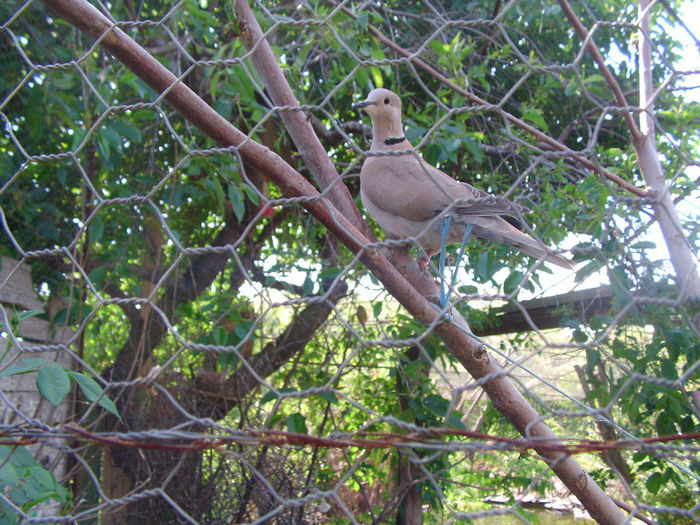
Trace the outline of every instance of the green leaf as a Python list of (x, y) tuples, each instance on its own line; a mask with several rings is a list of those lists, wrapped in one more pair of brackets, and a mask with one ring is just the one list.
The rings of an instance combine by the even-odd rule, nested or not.
[(241, 222), (243, 218), (245, 212), (244, 197), (238, 187), (232, 184), (228, 184), (228, 195), (231, 202), (233, 211), (238, 221)]
[(588, 84), (599, 84), (603, 85), (607, 84), (605, 79), (602, 75), (598, 74), (594, 74), (587, 77), (586, 76), (585, 83)]
[(108, 271), (108, 266), (98, 266), (91, 271), (88, 276), (90, 280), (94, 285), (99, 286), (104, 280), (107, 275)]
[(84, 374), (72, 371), (68, 372), (68, 374), (78, 385), (89, 402), (93, 402), (99, 398), (98, 405), (114, 415), (121, 421), (121, 419), (116, 406), (113, 401), (103, 394), (104, 391), (100, 385), (92, 378)]
[(289, 431), (295, 433), (308, 434), (305, 419), (300, 413), (294, 413), (287, 417), (287, 427)]
[(0, 468), (0, 487), (2, 484), (11, 485), (15, 485), (20, 483), (20, 479), (14, 466), (10, 464), (6, 464)]
[(649, 241), (641, 241), (632, 245), (631, 248), (639, 250), (654, 249), (656, 248), (656, 243)]
[(73, 130), (73, 140), (71, 145), (71, 149), (74, 150), (78, 148), (86, 137), (87, 133), (86, 129), (82, 128), (77, 128)]
[(267, 403), (267, 402), (275, 400), (277, 397), (277, 393), (273, 391), (269, 391), (261, 398), (260, 403), (263, 404)]
[(255, 334), (254, 333), (248, 334), (255, 322), (248, 320), (241, 320), (236, 323), (234, 328), (234, 332), (238, 338), (238, 341), (240, 341), (247, 337), (254, 338)]
[(655, 472), (647, 479), (646, 483), (646, 487), (649, 492), (653, 494), (658, 493), (662, 483), (662, 476), (660, 472)]
[(573, 332), (573, 338), (575, 342), (581, 344), (581, 343), (585, 343), (588, 339), (588, 335), (582, 330), (577, 328)]
[(366, 13), (361, 13), (363, 14), (359, 14), (355, 20), (354, 24), (357, 29), (362, 32), (365, 32), (367, 29), (369, 21), (368, 18), (368, 14)]
[(569, 97), (573, 95), (578, 93), (578, 84), (576, 81), (572, 80), (567, 85), (564, 92), (565, 96)]
[(474, 140), (470, 137), (464, 137), (462, 143), (466, 148), (473, 156), (476, 162), (480, 163), (484, 160), (485, 156), (482, 146), (478, 142)]
[(50, 490), (54, 488), (56, 482), (52, 474), (44, 468), (39, 465), (33, 466), (28, 468), (28, 476), (40, 484), (43, 489)]
[[(273, 391), (269, 391), (261, 398), (261, 403), (265, 403), (277, 399), (278, 397), (277, 393)], [(281, 388), (277, 390), (282, 394), (293, 392), (297, 392), (298, 390), (291, 388)]]
[(677, 428), (673, 419), (667, 411), (663, 411), (658, 415), (656, 422), (656, 429), (659, 435), (673, 435), (677, 433)]
[(587, 374), (591, 374), (595, 368), (601, 361), (601, 355), (599, 351), (592, 348), (586, 348), (587, 365), (586, 370)]
[(523, 278), (523, 274), (517, 271), (511, 273), (505, 280), (503, 285), (504, 293), (509, 294), (516, 290)]
[(481, 282), (485, 282), (491, 279), (493, 275), (494, 271), (493, 266), (493, 259), (490, 254), (490, 251), (486, 250), (481, 252), (478, 256), (475, 270), (477, 276)]
[(113, 122), (113, 126), (120, 134), (128, 139), (131, 143), (137, 144), (142, 141), (142, 136), (141, 132), (139, 128), (126, 121), (118, 120)]
[(103, 235), (104, 231), (104, 221), (99, 215), (95, 216), (90, 224), (88, 229), (90, 236), (91, 241), (96, 243), (100, 241)]
[[(426, 408), (430, 411), (437, 416), (441, 417), (445, 416), (450, 404), (450, 402), (441, 396), (433, 394), (430, 394), (424, 398), (423, 402)], [(418, 362), (419, 366), (422, 365)]]
[(678, 371), (674, 362), (668, 359), (663, 359), (661, 363), (661, 372), (663, 377), (670, 380), (674, 380), (674, 381), (678, 379)]
[(37, 461), (25, 447), (20, 446), (18, 447), (5, 445), (1, 445), (2, 441), (0, 439), (0, 459), (2, 463), (7, 462), (17, 467), (29, 467), (38, 465)]
[(381, 72), (379, 68), (375, 66), (371, 66), (370, 68), (370, 72), (372, 76), (372, 79), (376, 88), (381, 88), (384, 86), (383, 79)]
[(322, 392), (320, 395), (327, 401), (332, 404), (336, 404), (338, 403), (338, 399), (336, 395), (332, 392), (325, 391), (327, 392)]
[(217, 352), (217, 360), (220, 366), (224, 369), (233, 368), (237, 365), (239, 360), (237, 355), (233, 352)]
[(449, 416), (448, 421), (449, 427), (460, 430), (466, 430), (466, 427), (462, 421), (459, 412), (452, 411)]
[(57, 408), (63, 400), (70, 392), (70, 382), (67, 372), (57, 363), (54, 362), (39, 369), (36, 381), (36, 385), (41, 395)]
[(534, 125), (540, 129), (546, 132), (548, 131), (548, 125), (543, 117), (542, 112), (539, 108), (535, 109), (531, 108), (523, 112), (522, 119)]
[(40, 367), (46, 364), (46, 359), (40, 358), (32, 358), (30, 359), (23, 359), (21, 364), (12, 365), (8, 367), (0, 373), (0, 378), (16, 375), (34, 372)]
[(614, 320), (609, 316), (601, 314), (597, 314), (590, 319), (589, 324), (590, 327), (595, 330), (601, 330), (607, 325), (611, 324)]
[(309, 275), (307, 275), (302, 286), (303, 297), (304, 296), (309, 296), (313, 294), (315, 284), (314, 282)]
[[(19, 313), (18, 317), (20, 322), (21, 322), (29, 318), (41, 315), (44, 313), (42, 310), (30, 310)], [(27, 359), (24, 361), (31, 361), (35, 360), (37, 361), (41, 360), (45, 362), (46, 361), (40, 358), (34, 359)]]

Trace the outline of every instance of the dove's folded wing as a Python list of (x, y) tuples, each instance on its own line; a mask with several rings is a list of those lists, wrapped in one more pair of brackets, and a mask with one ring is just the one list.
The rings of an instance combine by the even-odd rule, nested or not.
[(464, 216), (465, 221), (469, 215), (496, 216), (511, 215), (516, 217), (528, 211), (526, 208), (502, 198), (497, 198), (466, 183), (456, 181), (440, 170), (428, 164), (411, 152), (400, 156), (380, 156), (367, 158), (361, 171), (361, 181), (364, 194), (379, 208), (388, 213), (411, 220), (418, 221), (428, 220), (448, 210), (447, 214), (455, 217)]

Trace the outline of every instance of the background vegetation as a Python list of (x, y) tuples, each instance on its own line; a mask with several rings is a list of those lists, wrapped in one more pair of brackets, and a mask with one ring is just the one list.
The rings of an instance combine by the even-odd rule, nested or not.
[[(37, 371), (53, 385), (40, 395), (56, 404), (69, 394), (74, 401), (70, 421), (93, 435), (134, 439), (141, 447), (109, 445), (70, 433), (67, 473), (58, 479), (15, 446), (0, 446), (3, 523), (15, 523), (43, 499), (52, 498), (80, 522), (131, 523), (245, 523), (417, 522), (409, 500), (432, 509), (421, 519), (439, 524), (490, 507), (529, 516), (519, 502), (531, 497), (566, 498), (566, 492), (538, 456), (493, 440), (448, 433), (432, 445), (406, 445), (399, 437), (423, 426), (517, 438), (517, 432), (480, 394), (480, 389), (432, 332), (405, 312), (347, 248), (259, 171), (199, 132), (124, 65), (41, 3), (0, 5), (0, 109), (4, 130), (0, 138), (1, 253), (31, 265), (34, 288), (47, 306), (41, 317), (76, 331), (66, 348), (74, 364), (68, 371), (40, 362), (0, 362), (6, 375)], [(454, 177), (529, 206), (528, 225), (545, 244), (571, 249), (578, 264), (574, 272), (555, 271), (502, 245), (471, 241), (459, 276), (458, 305), (478, 335), (499, 324), (497, 308), (581, 288), (603, 287), (611, 306), (591, 317), (565, 306), (557, 310), (559, 330), (516, 332), (501, 323), (490, 344), (558, 435), (603, 441), (698, 433), (698, 406), (692, 404), (700, 364), (697, 299), (683, 294), (657, 228), (650, 200), (630, 193), (508, 121), (491, 106), (478, 106), (374, 37), (371, 28), (430, 63), (455, 83), (641, 188), (643, 184), (629, 131), (603, 75), (557, 4), (522, 0), (504, 5), (485, 1), (345, 3), (352, 16), (328, 1), (266, 3), (252, 6), (298, 100), (358, 205), (361, 152), (369, 148), (369, 122), (351, 108), (374, 86), (392, 88), (403, 97), (406, 134), (426, 159)], [(245, 25), (228, 2), (141, 0), (99, 5), (132, 37), (226, 119), (312, 178), (270, 101), (244, 43)], [(654, 77), (658, 152), (692, 252), (698, 248), (698, 156), (700, 105), (687, 95), (688, 77), (678, 68), (685, 51), (666, 28), (683, 30), (676, 17), (678, 2), (660, 2), (651, 8)], [(642, 445), (578, 455), (579, 461), (607, 492), (659, 522), (688, 523), (699, 520), (697, 441), (681, 441), (675, 446)], [(586, 28), (596, 25), (595, 41), (628, 101), (638, 101), (637, 6), (622, 0), (591, 0), (574, 6)], [(270, 430), (336, 438), (392, 434), (385, 446), (336, 448), (319, 444), (260, 442), (249, 431)], [(232, 437), (213, 449), (187, 448), (199, 438)], [(29, 435), (33, 422), (3, 426), (5, 436)]]

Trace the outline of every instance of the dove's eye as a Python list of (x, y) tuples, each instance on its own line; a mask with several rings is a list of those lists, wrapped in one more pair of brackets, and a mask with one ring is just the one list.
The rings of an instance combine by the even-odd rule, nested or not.
[(384, 104), (388, 104), (386, 105), (390, 104), (390, 100), (388, 97), (384, 99)]

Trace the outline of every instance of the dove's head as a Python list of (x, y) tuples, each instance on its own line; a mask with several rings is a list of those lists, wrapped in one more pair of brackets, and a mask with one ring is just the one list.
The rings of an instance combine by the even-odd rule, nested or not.
[[(384, 149), (384, 147), (401, 143), (405, 140), (401, 117), (401, 100), (396, 94), (389, 90), (380, 88), (371, 91), (366, 100), (355, 105), (354, 107), (364, 109), (370, 116), (372, 120), (373, 130), (373, 140), (372, 149)], [(407, 144), (403, 144), (404, 149)]]

